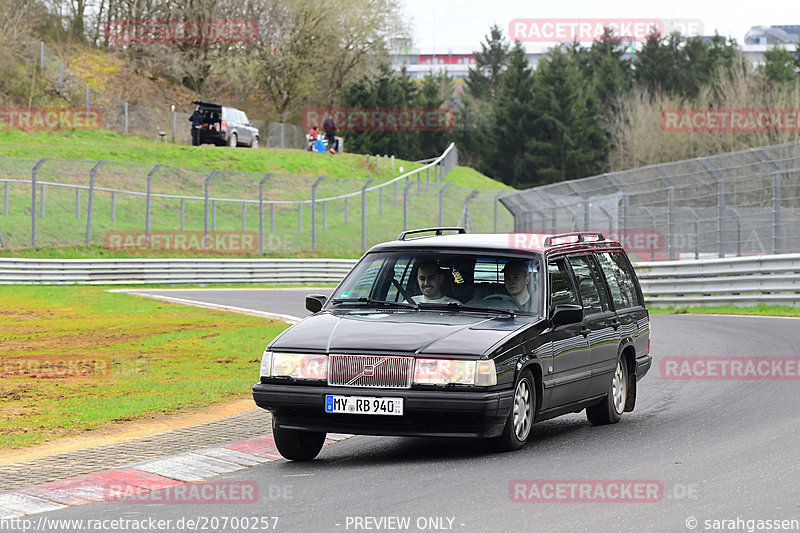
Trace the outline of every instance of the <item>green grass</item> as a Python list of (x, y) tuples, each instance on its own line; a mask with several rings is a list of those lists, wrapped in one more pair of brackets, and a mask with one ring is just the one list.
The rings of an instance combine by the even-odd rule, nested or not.
[[(365, 155), (343, 153), (333, 156), (329, 154), (317, 154), (301, 150), (266, 148), (255, 150), (241, 147), (234, 149), (204, 145), (199, 147), (177, 144), (163, 144), (133, 136), (118, 135), (108, 131), (44, 131), (32, 133), (15, 130), (0, 131), (0, 154), (8, 158), (43, 158), (98, 161), (104, 160), (152, 165), (159, 164), (187, 168), (251, 172), (268, 172), (316, 176), (321, 175), (354, 178), (391, 178), (400, 174), (396, 171), (374, 168), (374, 159), (370, 161), (370, 170), (366, 169)], [(404, 166), (406, 171), (421, 166), (410, 162), (396, 160), (396, 166)]]
[[(397, 170), (365, 168), (365, 157), (352, 154), (324, 155), (295, 150), (259, 150), (163, 145), (102, 132), (40, 133), (33, 137), (21, 132), (0, 133), (0, 151), (14, 157), (68, 156), (73, 159), (117, 158), (118, 162), (109, 161), (97, 172), (96, 188), (145, 191), (145, 169), (135, 173), (125, 161), (152, 164), (156, 162), (177, 163), (183, 167), (160, 168), (153, 176), (152, 189), (154, 194), (179, 194), (201, 199), (184, 201), (183, 231), (180, 224), (181, 202), (177, 199), (153, 198), (151, 228), (154, 233), (203, 232), (205, 224), (204, 184), (212, 164), (225, 169), (211, 181), (210, 196), (258, 200), (258, 182), (267, 171), (276, 172), (265, 184), (265, 200), (292, 201), (308, 199), (318, 175), (328, 175), (317, 188), (318, 199), (359, 191), (368, 176), (374, 186), (398, 175), (400, 165), (406, 170), (417, 167), (412, 162), (396, 161)], [(6, 248), (0, 256), (71, 258), (76, 257), (208, 256), (258, 256), (258, 245), (240, 251), (224, 247), (206, 251), (104, 250), (105, 236), (144, 231), (144, 197), (117, 194), (114, 199), (116, 219), (112, 220), (112, 193), (98, 189), (93, 200), (92, 246), (79, 246), (84, 240), (88, 210), (88, 192), (82, 191), (77, 218), (75, 190), (47, 185), (45, 191), (45, 217), (37, 219), (37, 250), (31, 249), (31, 185), (9, 184), (9, 218), (0, 218), (0, 227)], [(312, 249), (310, 204), (303, 206), (302, 221), (297, 205), (275, 205), (273, 228), (271, 207), (265, 207), (265, 255), (276, 257), (312, 256), (333, 257), (358, 257), (361, 253), (361, 199), (360, 194), (347, 200), (340, 199), (317, 207), (317, 249)], [(417, 180), (399, 182), (367, 195), (367, 246), (395, 238), (403, 229), (403, 194), (409, 185), (408, 228), (439, 226), (439, 184), (428, 183), (426, 173)], [(443, 225), (466, 224), (462, 216), (465, 199), (474, 188), (487, 189), (471, 201), (471, 230), (494, 231), (494, 196), (504, 186), (470, 169), (456, 167), (446, 179), (452, 184), (443, 194)], [(41, 181), (87, 185), (92, 162), (78, 163), (52, 160), (44, 164), (38, 176)], [(242, 232), (242, 204), (222, 202), (210, 206), (209, 229), (230, 232)], [(260, 231), (257, 204), (246, 204), (244, 230), (254, 237)], [(498, 209), (498, 231), (512, 229), (512, 216), (501, 205)], [(28, 176), (32, 161), (17, 166), (15, 177)], [(239, 173), (255, 164), (260, 173)], [(310, 175), (300, 176), (284, 172), (300, 172)]]
[[(9, 448), (28, 446), (58, 437), (74, 435), (99, 428), (109, 423), (145, 418), (155, 413), (169, 413), (246, 397), (257, 380), (261, 352), (268, 342), (285, 328), (285, 324), (259, 318), (171, 304), (119, 293), (109, 293), (99, 287), (0, 287), (0, 336), (3, 340), (0, 383), (0, 447)], [(99, 362), (82, 373), (75, 371), (57, 376), (43, 368), (43, 359), (59, 361)], [(109, 372), (94, 371), (105, 366)], [(27, 371), (19, 372), (20, 362)]]
[(739, 307), (731, 305), (723, 306), (674, 307), (655, 307), (651, 305), (647, 309), (653, 314), (722, 314), (745, 315), (768, 316), (784, 316), (793, 317), (800, 316), (800, 307), (768, 305), (760, 305), (743, 307)]

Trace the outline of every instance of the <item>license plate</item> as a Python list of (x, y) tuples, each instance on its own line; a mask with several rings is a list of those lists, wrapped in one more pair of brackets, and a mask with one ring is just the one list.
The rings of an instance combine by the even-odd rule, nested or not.
[(403, 398), (370, 397), (364, 396), (352, 396), (326, 395), (325, 411), (329, 413), (361, 414), (372, 415), (386, 415), (403, 416)]

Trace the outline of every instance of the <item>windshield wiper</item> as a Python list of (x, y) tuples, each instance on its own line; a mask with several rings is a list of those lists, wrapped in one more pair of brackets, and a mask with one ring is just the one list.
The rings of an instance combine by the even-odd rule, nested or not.
[(512, 316), (516, 316), (517, 311), (515, 310), (482, 306), (466, 305), (455, 302), (451, 302), (446, 304), (440, 303), (423, 303), (424, 308), (430, 308), (432, 307), (449, 309), (454, 310), (478, 311), (503, 313)]
[(374, 299), (366, 297), (361, 297), (357, 298), (335, 298), (330, 301), (335, 304), (342, 303), (361, 302), (370, 304), (381, 305), (392, 307), (412, 308), (417, 309), (418, 305), (404, 302), (396, 302)]

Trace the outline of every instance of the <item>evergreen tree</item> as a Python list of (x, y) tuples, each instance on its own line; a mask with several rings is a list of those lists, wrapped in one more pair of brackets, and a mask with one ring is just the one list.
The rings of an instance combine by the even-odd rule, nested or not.
[(530, 152), (525, 159), (533, 165), (534, 172), (528, 179), (528, 185), (537, 185), (588, 176), (602, 172), (606, 165), (608, 150), (608, 142), (601, 124), (602, 114), (594, 92), (594, 85), (586, 82), (579, 68), (580, 58), (575, 55), (574, 50), (557, 47), (548, 56), (540, 61), (534, 77), (534, 95), (532, 139), (528, 144)]
[(481, 52), (473, 52), (476, 62), (476, 67), (469, 69), (466, 81), (467, 90), (474, 99), (492, 98), (496, 95), (500, 87), (500, 78), (507, 62), (510, 46), (499, 26), (493, 25), (490, 29), (490, 33), (485, 36), (485, 43), (481, 43)]
[(768, 80), (776, 84), (791, 84), (797, 79), (794, 55), (782, 46), (775, 44), (772, 48), (764, 53), (765, 64), (763, 66), (763, 71)]
[(529, 139), (534, 125), (533, 102), (533, 72), (529, 65), (526, 52), (518, 41), (508, 55), (508, 65), (500, 79), (500, 87), (491, 105), (494, 115), (494, 125), (486, 132), (484, 157), (480, 168), (485, 173), (510, 185), (518, 186), (531, 183), (533, 170), (527, 152)]
[(638, 86), (646, 91), (653, 97), (660, 92), (669, 91), (672, 67), (671, 55), (668, 47), (663, 45), (664, 39), (655, 28), (646, 38), (645, 42), (635, 58), (635, 80)]

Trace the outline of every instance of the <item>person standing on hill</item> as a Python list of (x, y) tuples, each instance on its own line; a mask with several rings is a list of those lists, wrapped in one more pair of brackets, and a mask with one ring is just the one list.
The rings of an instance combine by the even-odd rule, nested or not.
[(336, 146), (336, 133), (338, 130), (338, 128), (330, 115), (327, 116), (323, 123), (323, 129), (324, 131), (328, 149), (331, 153), (335, 153), (338, 146)]
[(191, 129), (192, 143), (193, 146), (200, 146), (200, 133), (203, 120), (203, 117), (198, 106), (188, 120), (192, 123)]

